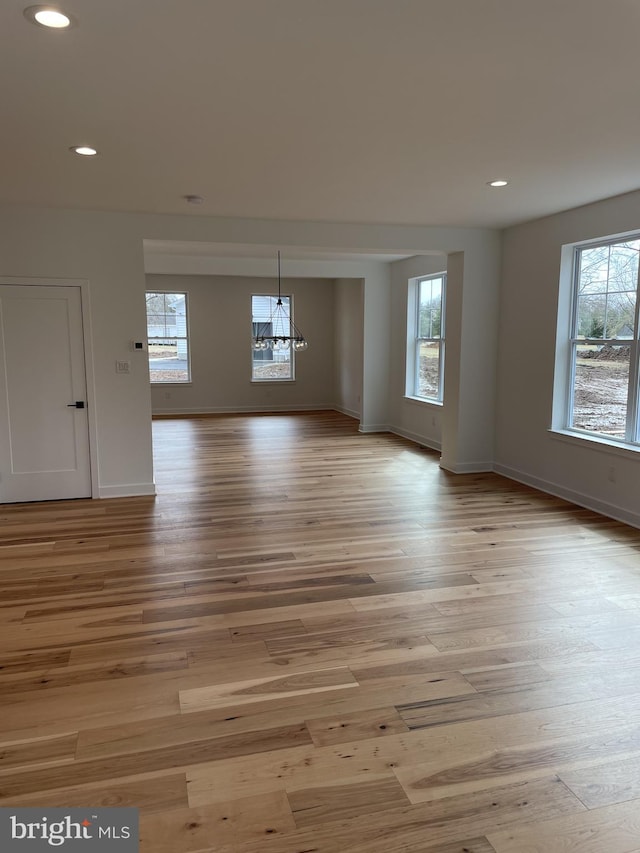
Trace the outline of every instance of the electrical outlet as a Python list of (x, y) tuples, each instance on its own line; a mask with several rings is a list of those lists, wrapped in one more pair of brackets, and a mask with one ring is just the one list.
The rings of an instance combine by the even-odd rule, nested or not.
[(130, 372), (131, 362), (126, 360), (116, 360), (116, 368), (115, 366), (116, 373), (123, 374), (129, 374)]
[(609, 482), (614, 483), (616, 483), (616, 470), (614, 466), (610, 466), (608, 473), (608, 478)]

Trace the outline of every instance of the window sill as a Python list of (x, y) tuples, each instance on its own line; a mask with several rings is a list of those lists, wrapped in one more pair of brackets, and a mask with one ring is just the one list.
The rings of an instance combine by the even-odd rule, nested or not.
[(621, 456), (629, 457), (629, 454), (636, 455), (640, 454), (640, 445), (630, 444), (622, 442), (609, 440), (605, 438), (592, 435), (571, 430), (564, 430), (550, 429), (549, 432), (552, 438), (572, 444), (576, 446), (584, 446), (585, 443), (591, 446), (593, 450), (601, 452), (610, 453)]
[(184, 381), (164, 382), (162, 381), (150, 382), (151, 387), (154, 388), (169, 387), (192, 386), (194, 381), (190, 380), (188, 381)]
[(266, 379), (262, 380), (258, 379), (251, 379), (250, 381), (252, 385), (279, 385), (288, 384), (286, 385), (296, 384), (296, 379)]
[(443, 404), (442, 402), (435, 399), (423, 398), (410, 395), (404, 395), (403, 399), (407, 402), (413, 404), (432, 406), (442, 408)]

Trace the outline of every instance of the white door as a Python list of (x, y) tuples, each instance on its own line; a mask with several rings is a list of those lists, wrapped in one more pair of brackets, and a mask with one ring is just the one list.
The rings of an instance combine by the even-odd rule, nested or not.
[(0, 502), (37, 501), (91, 496), (90, 464), (83, 333), (80, 288), (69, 286), (0, 285)]

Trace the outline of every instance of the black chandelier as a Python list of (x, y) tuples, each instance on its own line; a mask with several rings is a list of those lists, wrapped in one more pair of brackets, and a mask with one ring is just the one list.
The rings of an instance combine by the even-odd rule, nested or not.
[(281, 291), (281, 271), (280, 250), (277, 254), (278, 284), (278, 297), (275, 305), (272, 309), (269, 318), (264, 322), (259, 324), (253, 338), (252, 346), (253, 350), (260, 351), (271, 349), (275, 351), (282, 351), (291, 349), (298, 352), (308, 349), (308, 343), (296, 325), (282, 302)]

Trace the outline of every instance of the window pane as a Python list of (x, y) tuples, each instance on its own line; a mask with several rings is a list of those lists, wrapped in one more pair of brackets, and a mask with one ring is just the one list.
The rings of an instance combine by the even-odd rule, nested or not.
[(441, 343), (436, 341), (418, 341), (418, 366), (416, 380), (416, 396), (421, 397), (425, 397), (437, 399), (439, 396), (439, 372)]
[(419, 282), (418, 323), (418, 337), (429, 338), (439, 338), (441, 334), (442, 281), (441, 277)]
[(578, 301), (578, 320), (577, 337), (598, 338), (629, 338), (633, 336), (636, 296), (635, 292), (621, 292), (598, 295), (580, 295)]
[(147, 337), (162, 337), (168, 334), (167, 330), (166, 315), (166, 302), (164, 293), (146, 293), (147, 323)]
[(575, 377), (573, 392), (573, 420), (571, 426), (610, 437), (625, 439), (630, 356), (630, 347), (613, 345), (595, 346), (579, 344), (574, 347)]
[(148, 340), (150, 374), (151, 382), (178, 382), (189, 381), (188, 343), (186, 339), (167, 338), (163, 340)]
[(277, 297), (264, 295), (254, 295), (252, 298), (252, 322), (258, 325), (261, 334), (268, 334), (261, 327), (271, 321), (269, 334), (280, 336), (290, 336), (291, 332), (291, 328), (289, 320), (291, 309), (289, 296), (281, 296), (282, 310), (278, 310), (277, 301)]
[(605, 332), (609, 338), (629, 338), (633, 336), (634, 323), (635, 319), (636, 291), (611, 292), (608, 297), (607, 320)]
[(282, 353), (271, 352), (271, 358), (265, 358), (265, 360), (254, 359), (253, 364), (253, 378), (257, 380), (276, 380), (291, 379), (291, 368), (290, 351)]
[(148, 292), (146, 296), (147, 318), (147, 337), (170, 337), (178, 335), (186, 336), (186, 293), (160, 293)]
[(578, 308), (576, 336), (611, 339), (617, 337), (628, 338), (633, 336), (640, 241), (631, 241), (622, 243), (584, 249), (580, 253), (578, 292)]
[(592, 294), (601, 293), (603, 294), (607, 292), (607, 283), (609, 260), (609, 246), (599, 246), (581, 250), (580, 255), (580, 283), (579, 292)]
[(578, 323), (577, 336), (589, 338), (601, 338), (605, 337), (605, 322), (607, 303), (606, 294), (598, 295), (589, 295), (580, 294), (578, 301)]
[(634, 241), (615, 244), (610, 246), (608, 282), (608, 292), (635, 291), (637, 283), (638, 269), (638, 256), (640, 245), (640, 241)]

